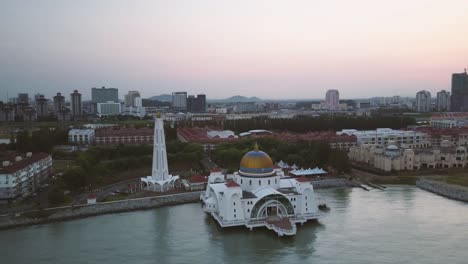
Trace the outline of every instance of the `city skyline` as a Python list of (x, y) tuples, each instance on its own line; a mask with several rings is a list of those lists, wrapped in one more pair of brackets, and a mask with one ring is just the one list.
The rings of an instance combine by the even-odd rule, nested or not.
[(336, 0), (323, 2), (299, 1), (292, 3), (284, 1), (205, 1), (198, 3), (187, 1), (111, 1), (82, 1), (78, 4), (72, 1), (6, 1), (0, 10), (0, 60), (0, 98), (13, 97), (19, 92), (40, 93), (49, 99), (59, 91), (67, 97), (75, 88), (82, 93), (84, 100), (90, 97), (92, 87), (117, 87), (122, 95), (131, 90), (139, 90), (143, 98), (175, 91), (186, 91), (193, 94), (204, 93), (211, 99), (225, 98), (236, 95), (255, 96), (265, 99), (279, 99), (322, 98), (328, 89), (338, 89), (342, 98), (362, 98), (397, 95), (413, 97), (419, 90), (426, 90), (434, 94), (443, 89), (450, 90), (452, 73), (462, 72), (468, 65), (468, 35), (464, 29), (468, 21), (464, 10), (468, 9), (467, 1), (453, 1), (449, 6), (443, 1), (396, 1), (381, 3), (363, 0), (350, 3)]

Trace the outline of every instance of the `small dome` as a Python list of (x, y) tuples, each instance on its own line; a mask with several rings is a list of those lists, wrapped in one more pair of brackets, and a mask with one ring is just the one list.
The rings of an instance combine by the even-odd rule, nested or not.
[(388, 150), (399, 150), (399, 148), (395, 145), (390, 145), (385, 148)]
[(273, 164), (272, 160), (268, 154), (260, 150), (256, 149), (245, 154), (241, 160), (240, 165), (240, 172), (251, 174), (260, 174), (269, 173), (273, 172)]

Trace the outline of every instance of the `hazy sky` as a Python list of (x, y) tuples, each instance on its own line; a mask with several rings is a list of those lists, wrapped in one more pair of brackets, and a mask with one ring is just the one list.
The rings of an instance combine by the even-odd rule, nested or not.
[(282, 1), (270, 0), (147, 0), (53, 0), (0, 0), (0, 99), (5, 99), (7, 91), (11, 97), (19, 91), (40, 92), (49, 97), (59, 91), (68, 95), (74, 89), (78, 89), (89, 100), (91, 87), (99, 86), (118, 87), (121, 99), (128, 90), (139, 90), (144, 97), (177, 91), (207, 94), (207, 98), (222, 98), (234, 95), (257, 96), (263, 98), (323, 98), (327, 89), (339, 89), (342, 98), (401, 95), (413, 97), (418, 90), (427, 89), (433, 94), (442, 89), (450, 89), (451, 73), (463, 71), (468, 65), (468, 0), (286, 0)]

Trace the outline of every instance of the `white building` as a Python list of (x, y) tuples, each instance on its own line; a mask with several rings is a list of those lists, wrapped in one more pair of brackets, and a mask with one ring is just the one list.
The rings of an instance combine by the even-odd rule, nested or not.
[(254, 151), (250, 151), (242, 158), (239, 171), (233, 175), (231, 180), (226, 181), (221, 172), (212, 172), (209, 177), (206, 191), (200, 196), (203, 203), (203, 210), (210, 214), (222, 227), (239, 226), (245, 226), (250, 229), (257, 227), (266, 227), (277, 232), (279, 236), (296, 234), (296, 223), (303, 223), (318, 218), (323, 215), (319, 210), (315, 197), (313, 185), (303, 178), (286, 178), (282, 177), (281, 169), (274, 169), (271, 158), (265, 152), (259, 151), (257, 146)]
[(175, 187), (175, 183), (179, 180), (179, 176), (174, 176), (169, 174), (168, 167), (167, 154), (165, 141), (164, 126), (163, 119), (159, 113), (155, 120), (153, 152), (152, 175), (142, 178), (141, 179), (142, 188), (152, 191), (162, 192), (167, 191)]
[(334, 111), (335, 110), (339, 110), (339, 91), (337, 90), (328, 90), (326, 93), (325, 105), (326, 109)]
[(121, 114), (122, 110), (122, 106), (121, 103), (108, 101), (110, 102), (104, 103), (97, 103), (97, 112), (98, 116), (118, 115)]
[(94, 143), (95, 139), (95, 130), (93, 129), (71, 129), (68, 133), (68, 142), (71, 144), (82, 145), (89, 145)]
[(364, 130), (360, 131), (353, 129), (346, 129), (337, 132), (337, 135), (344, 135), (342, 134), (352, 135), (356, 136), (357, 140), (357, 145), (388, 145), (391, 141), (398, 145), (401, 145), (417, 147), (421, 145), (427, 144), (430, 140), (429, 135), (426, 133), (414, 131), (395, 130), (388, 128), (379, 128), (375, 130)]
[(416, 111), (419, 112), (430, 112), (431, 110), (431, 96), (430, 92), (423, 90), (416, 94)]
[(33, 153), (29, 152), (24, 156), (18, 156), (7, 158), (2, 157), (0, 171), (0, 203), (10, 203), (14, 201), (18, 201), (30, 195), (39, 189), (41, 185), (47, 181), (52, 169), (52, 156), (46, 153)]
[(420, 149), (400, 148), (395, 145), (390, 145), (385, 147), (381, 146), (358, 146), (350, 148), (348, 155), (351, 160), (386, 172), (406, 170), (418, 170), (423, 169), (467, 167), (468, 164), (466, 147), (453, 147), (451, 143), (447, 141), (444, 141), (439, 148), (428, 148)]
[(445, 112), (450, 111), (450, 103), (451, 99), (450, 92), (446, 91), (447, 90), (443, 90), (439, 92), (438, 91), (437, 96), (436, 106), (438, 112)]

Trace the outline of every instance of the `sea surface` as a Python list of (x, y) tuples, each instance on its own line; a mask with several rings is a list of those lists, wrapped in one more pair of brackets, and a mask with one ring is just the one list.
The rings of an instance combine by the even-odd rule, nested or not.
[(151, 210), (99, 216), (71, 221), (0, 231), (0, 263), (61, 263), (230, 263), (354, 263), (358, 264), (373, 263), (422, 263), (426, 264), (455, 263), (468, 263), (468, 204), (444, 198), (413, 187), (393, 186), (384, 191), (373, 190), (368, 192), (360, 189), (338, 189), (317, 191), (320, 201), (326, 203), (331, 209), (325, 218), (298, 227), (298, 234), (294, 237), (279, 237), (273, 232), (266, 229), (221, 228), (202, 211), (199, 204), (190, 204)]

